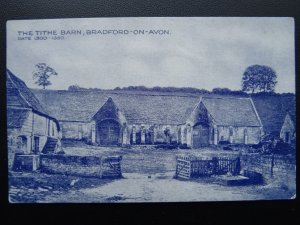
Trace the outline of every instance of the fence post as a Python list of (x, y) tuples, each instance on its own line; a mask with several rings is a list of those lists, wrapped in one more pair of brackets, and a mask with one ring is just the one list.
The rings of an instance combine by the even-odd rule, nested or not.
[(175, 157), (176, 161), (176, 165), (175, 178), (179, 177), (178, 176), (178, 156)]
[(240, 157), (237, 157), (236, 167), (235, 168), (234, 175), (238, 175), (240, 173), (241, 167), (240, 161)]
[(272, 154), (271, 163), (271, 170), (270, 168), (271, 177), (273, 177), (273, 173), (274, 161), (274, 154)]
[(100, 178), (103, 178), (103, 156), (101, 156), (100, 161), (100, 169), (99, 174)]
[(218, 158), (217, 157), (213, 157), (212, 159), (213, 169), (213, 174), (217, 174), (218, 168)]
[(192, 172), (192, 162), (193, 161), (189, 160), (189, 178), (191, 178)]

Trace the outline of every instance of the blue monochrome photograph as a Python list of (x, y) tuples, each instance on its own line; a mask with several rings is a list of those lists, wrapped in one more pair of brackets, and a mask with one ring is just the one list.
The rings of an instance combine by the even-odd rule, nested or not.
[(294, 22), (293, 18), (283, 17), (138, 17), (119, 18), (89, 18), (22, 20), (9, 20), (6, 25), (7, 41), (6, 90), (8, 179), (9, 183), (8, 199), (10, 203), (99, 203), (244, 201), (290, 199), (296, 199), (296, 118)]

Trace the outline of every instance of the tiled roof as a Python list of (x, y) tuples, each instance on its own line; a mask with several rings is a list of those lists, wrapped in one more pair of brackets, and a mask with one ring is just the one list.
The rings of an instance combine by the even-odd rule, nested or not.
[(228, 97), (202, 97), (202, 101), (205, 106), (210, 114), (218, 125), (231, 126), (261, 126), (260, 122), (256, 114), (252, 104), (250, 98)]
[(59, 124), (56, 118), (55, 118), (47, 111), (45, 109), (31, 90), (26, 86), (25, 82), (20, 79), (7, 69), (6, 72), (6, 79), (7, 97), (6, 95), (7, 101), (7, 108), (11, 107), (15, 107), (21, 109), (31, 109), (35, 111), (37, 113), (52, 119), (57, 123), (58, 129), (59, 130), (60, 129)]
[[(33, 90), (36, 96), (44, 103), (44, 107), (54, 115), (58, 120), (71, 121), (90, 121), (92, 117), (106, 101), (110, 96), (116, 105), (127, 119), (128, 123), (133, 124), (173, 124), (173, 125), (185, 123), (188, 117), (196, 106), (200, 101), (200, 96), (182, 95), (151, 94), (147, 93), (116, 91), (97, 91), (93, 90), (81, 91), (57, 91), (49, 90), (47, 91)], [(203, 102), (218, 124), (222, 125), (243, 126), (261, 126), (256, 115), (249, 98), (232, 98), (226, 97), (222, 98), (206, 97), (202, 97)]]
[(37, 90), (33, 90), (34, 93), (46, 109), (59, 120), (72, 121), (90, 121), (95, 114), (110, 96), (126, 118), (127, 122), (133, 124), (177, 124), (184, 123), (200, 99), (199, 97), (189, 96), (163, 95), (158, 95), (117, 92), (111, 91), (57, 91), (49, 90), (45, 91)]
[(7, 127), (10, 128), (21, 128), (24, 123), (25, 120), (27, 119), (30, 112), (29, 110), (23, 109), (8, 108), (7, 111)]
[(263, 125), (265, 132), (270, 133), (279, 134), (285, 118), (285, 117), (288, 111), (292, 116), (295, 115), (296, 107), (295, 97), (296, 96), (293, 95), (289, 96), (261, 96), (253, 97), (253, 101), (257, 110)]
[(11, 72), (8, 69), (6, 72), (7, 77), (6, 81), (7, 93), (7, 105), (10, 106), (14, 106), (26, 108), (30, 108), (43, 114), (47, 114), (47, 113), (42, 106), (39, 101), (31, 91), (22, 80), (17, 77)]
[(289, 113), (291, 119), (294, 125), (296, 125), (296, 115), (291, 113)]

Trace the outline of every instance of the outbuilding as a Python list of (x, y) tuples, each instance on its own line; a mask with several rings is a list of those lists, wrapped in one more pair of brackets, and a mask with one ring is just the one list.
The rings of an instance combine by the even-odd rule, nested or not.
[(295, 115), (293, 115), (290, 111), (290, 113), (288, 112), (285, 117), (283, 124), (280, 131), (280, 138), (285, 142), (290, 144), (294, 141), (296, 137), (295, 120)]
[(8, 149), (9, 165), (10, 169), (14, 160), (15, 153), (24, 154), (39, 154), (42, 152), (46, 153), (55, 151), (59, 145), (60, 137), (60, 127), (58, 121), (47, 113), (38, 100), (25, 83), (11, 72), (7, 69), (6, 74), (7, 100), (7, 139)]

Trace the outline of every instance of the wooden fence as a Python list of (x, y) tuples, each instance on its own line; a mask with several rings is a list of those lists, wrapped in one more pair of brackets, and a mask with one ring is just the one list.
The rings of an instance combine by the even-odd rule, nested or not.
[(204, 176), (219, 175), (225, 174), (229, 172), (233, 175), (239, 174), (240, 170), (240, 157), (235, 158), (225, 157), (214, 157), (209, 159), (205, 158), (199, 158), (192, 156), (177, 156), (176, 172), (175, 177), (186, 178), (186, 179)]

